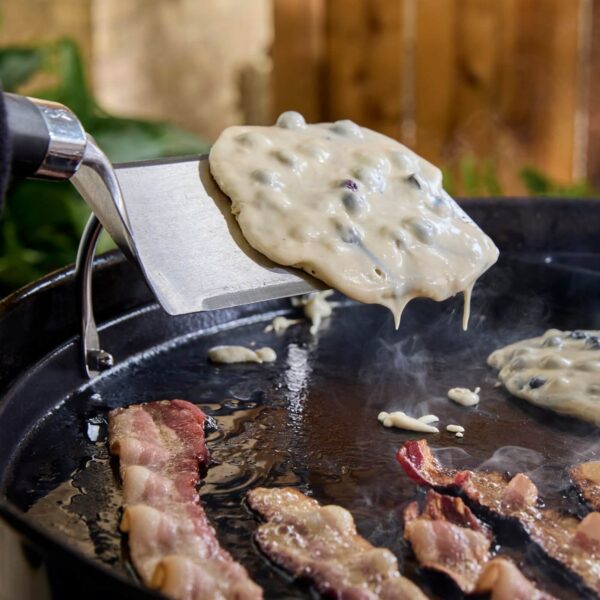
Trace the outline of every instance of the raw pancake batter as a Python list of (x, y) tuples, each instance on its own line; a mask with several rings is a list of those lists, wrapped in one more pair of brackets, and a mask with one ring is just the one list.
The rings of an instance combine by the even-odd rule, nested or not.
[(231, 198), (232, 208), (245, 237), (252, 246), (279, 264), (299, 267), (356, 300), (384, 305), (392, 311), (398, 327), (403, 309), (412, 298), (422, 296), (441, 301), (462, 291), (465, 297), (465, 318), (462, 326), (466, 327), (471, 290), (476, 279), (497, 260), (498, 251), (493, 243), (458, 206), (442, 188), (441, 171), (394, 140), (349, 121), (307, 125), (300, 114), (288, 111), (280, 116), (275, 127), (235, 126), (224, 130), (211, 149), (209, 160), (211, 171), (218, 185)]
[(237, 363), (250, 362), (261, 363), (274, 362), (277, 357), (275, 351), (268, 347), (260, 348), (256, 350), (242, 346), (228, 345), (211, 347), (208, 352), (208, 357), (211, 362), (228, 364)]
[(499, 377), (511, 394), (544, 408), (583, 419), (600, 426), (600, 331), (561, 331), (554, 329), (547, 331), (543, 336), (524, 340), (495, 351), (488, 358), (488, 365), (500, 370)]

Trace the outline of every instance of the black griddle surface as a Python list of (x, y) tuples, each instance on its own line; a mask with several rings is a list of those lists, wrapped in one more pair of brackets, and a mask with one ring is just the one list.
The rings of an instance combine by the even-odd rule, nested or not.
[[(441, 418), (441, 428), (456, 422), (467, 429), (462, 440), (447, 432), (425, 435), (447, 464), (475, 467), (494, 456), (496, 469), (531, 472), (547, 501), (578, 511), (577, 500), (562, 494), (568, 485), (565, 467), (581, 460), (600, 457), (597, 429), (585, 423), (552, 414), (510, 397), (504, 389), (496, 387), (496, 373), (484, 362), (491, 351), (513, 341), (542, 333), (546, 328), (575, 329), (600, 328), (600, 278), (597, 273), (573, 273), (533, 259), (525, 262), (508, 257), (486, 274), (475, 290), (469, 332), (461, 331), (462, 301), (458, 298), (440, 304), (425, 300), (413, 301), (406, 310), (399, 332), (394, 330), (391, 315), (381, 307), (358, 305), (338, 297), (339, 305), (318, 336), (311, 336), (307, 325), (295, 326), (280, 336), (262, 331), (275, 313), (264, 313), (258, 305), (255, 316), (208, 326), (132, 359), (79, 390), (47, 390), (54, 410), (27, 433), (12, 461), (4, 485), (9, 499), (56, 534), (68, 536), (85, 553), (119, 570), (130, 570), (117, 528), (120, 502), (114, 468), (107, 457), (105, 418), (110, 408), (157, 399), (184, 398), (201, 406), (219, 425), (208, 437), (213, 463), (200, 489), (203, 503), (223, 545), (245, 565), (270, 598), (308, 598), (312, 593), (308, 585), (295, 583), (261, 556), (251, 540), (258, 522), (243, 503), (245, 492), (255, 486), (295, 486), (324, 503), (336, 503), (352, 511), (360, 533), (377, 545), (386, 546), (397, 554), (404, 571), (427, 590), (448, 597), (448, 589), (417, 569), (402, 538), (402, 509), (419, 491), (403, 474), (393, 455), (403, 441), (424, 436), (382, 427), (376, 419), (380, 410), (403, 410), (416, 416), (433, 412)], [(516, 558), (529, 576), (543, 582), (545, 588), (562, 598), (584, 597), (555, 569), (549, 568), (533, 548), (512, 533), (502, 536), (506, 551)], [(270, 345), (279, 355), (274, 364), (217, 366), (207, 362), (207, 350), (216, 344)], [(449, 387), (481, 387), (481, 405), (463, 409), (445, 398)], [(141, 327), (148, 316), (118, 323), (123, 349), (131, 328)], [(279, 302), (276, 313), (294, 315), (288, 301)], [(96, 430), (100, 433), (96, 444), (87, 437)], [(35, 385), (35, 373), (20, 393)]]

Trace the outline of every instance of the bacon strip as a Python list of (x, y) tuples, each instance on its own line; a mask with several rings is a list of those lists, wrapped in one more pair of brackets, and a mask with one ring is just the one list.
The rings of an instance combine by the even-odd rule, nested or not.
[(589, 461), (591, 462), (582, 463), (573, 467), (570, 471), (571, 479), (583, 498), (594, 511), (600, 511), (600, 461)]
[(600, 593), (600, 546), (592, 542), (600, 537), (595, 519), (580, 521), (572, 516), (565, 515), (556, 510), (539, 508), (534, 484), (522, 473), (509, 482), (502, 474), (495, 472), (483, 472), (461, 471), (443, 468), (432, 454), (426, 440), (406, 442), (397, 452), (397, 458), (407, 475), (418, 484), (432, 487), (438, 491), (462, 494), (476, 506), (483, 507), (493, 514), (518, 524), (545, 553), (579, 578), (585, 585), (596, 593)]
[(490, 593), (490, 600), (557, 600), (552, 596), (539, 590), (529, 581), (511, 561), (499, 557), (492, 560), (485, 565), (480, 576), (475, 589), (475, 593)]
[(463, 592), (470, 593), (474, 590), (483, 566), (490, 558), (491, 534), (488, 528), (477, 519), (461, 499), (439, 494), (429, 489), (422, 512), (420, 512), (417, 501), (412, 503), (404, 510), (404, 537), (411, 543), (415, 556), (421, 566), (442, 572), (449, 576)]
[(248, 505), (267, 521), (257, 529), (256, 541), (263, 552), (272, 560), (298, 578), (308, 578), (313, 582), (318, 591), (329, 597), (352, 600), (422, 600), (426, 598), (416, 585), (400, 575), (396, 558), (389, 550), (375, 547), (357, 533), (352, 515), (340, 506), (322, 506), (316, 501), (291, 488), (256, 488), (247, 494)]
[(133, 565), (145, 585), (157, 589), (173, 600), (255, 600), (263, 597), (261, 588), (251, 581), (244, 567), (238, 563), (221, 547), (199, 501), (196, 489), (200, 470), (206, 467), (209, 456), (204, 437), (204, 413), (194, 405), (182, 400), (154, 402), (115, 409), (109, 415), (109, 447), (111, 454), (119, 456), (119, 466), (123, 484), (124, 510), (120, 529), (128, 534), (129, 551)]
[(553, 600), (552, 596), (537, 589), (510, 560), (500, 557), (491, 559), (490, 550), (492, 536), (489, 528), (478, 519), (473, 514), (460, 498), (448, 496), (429, 490), (421, 513), (416, 502), (411, 503), (405, 510), (405, 537), (411, 544), (416, 557), (421, 566), (439, 571), (449, 576), (464, 593), (491, 593), (492, 600)]

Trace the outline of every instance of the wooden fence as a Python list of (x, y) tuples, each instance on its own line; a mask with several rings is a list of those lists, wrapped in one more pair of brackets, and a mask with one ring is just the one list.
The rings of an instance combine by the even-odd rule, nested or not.
[(274, 0), (273, 89), (273, 113), (294, 107), (313, 120), (349, 118), (402, 140), (431, 161), (457, 172), (465, 160), (481, 166), (488, 165), (501, 181), (504, 192), (517, 193), (522, 189), (518, 175), (521, 168), (528, 165), (561, 183), (590, 178), (600, 185), (600, 0)]
[(479, 168), (490, 192), (499, 178), (505, 194), (523, 190), (518, 171), (527, 165), (563, 184), (588, 178), (600, 187), (600, 0), (201, 0), (1, 0), (0, 44), (24, 43), (66, 35), (75, 38), (82, 47), (100, 103), (113, 113), (171, 120), (211, 140), (225, 127), (237, 122), (267, 123), (282, 110), (297, 108), (313, 121), (349, 118), (402, 140), (434, 163), (445, 166), (456, 181), (460, 172)]

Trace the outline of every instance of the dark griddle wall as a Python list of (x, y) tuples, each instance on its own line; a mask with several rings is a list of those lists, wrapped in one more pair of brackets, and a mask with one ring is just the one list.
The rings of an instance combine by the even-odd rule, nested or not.
[[(391, 315), (383, 308), (343, 302), (316, 339), (301, 325), (279, 337), (262, 331), (274, 313), (291, 313), (288, 300), (173, 318), (156, 307), (135, 268), (113, 255), (100, 260), (94, 284), (103, 347), (116, 355), (117, 367), (89, 384), (81, 376), (78, 362), (76, 297), (71, 272), (61, 272), (5, 300), (0, 308), (1, 363), (0, 440), (0, 512), (33, 544), (48, 566), (50, 583), (59, 597), (106, 598), (150, 597), (131, 583), (116, 527), (118, 498), (112, 466), (106, 453), (103, 425), (98, 445), (86, 438), (86, 423), (105, 416), (109, 408), (152, 399), (182, 397), (199, 404), (220, 422), (220, 430), (209, 435), (209, 443), (215, 463), (200, 491), (207, 511), (224, 545), (246, 565), (272, 598), (308, 598), (308, 587), (291, 583), (258, 554), (250, 539), (258, 523), (241, 502), (246, 490), (256, 485), (295, 485), (324, 502), (342, 504), (353, 512), (360, 531), (373, 542), (393, 548), (407, 573), (427, 588), (434, 580), (418, 571), (401, 536), (401, 509), (417, 492), (392, 458), (398, 445), (416, 435), (382, 428), (375, 418), (379, 410), (404, 407), (417, 412), (436, 412), (444, 424), (457, 421), (467, 429), (462, 441), (445, 432), (429, 439), (433, 447), (451, 447), (448, 457), (475, 467), (503, 446), (523, 446), (538, 452), (551, 466), (546, 483), (558, 480), (575, 452), (586, 453), (599, 431), (592, 426), (556, 416), (511, 398), (495, 384), (495, 375), (485, 364), (486, 355), (496, 347), (554, 326), (561, 328), (600, 328), (600, 201), (465, 200), (464, 207), (500, 245), (504, 257), (476, 286), (470, 332), (460, 332), (461, 299), (439, 303), (419, 299), (408, 306), (400, 331), (393, 330)], [(80, 491), (67, 509), (75, 524), (89, 532), (91, 545), (79, 552), (53, 529), (43, 530), (43, 519), (23, 512), (70, 480)], [(575, 586), (541, 560), (534, 548), (509, 530), (500, 539), (529, 575), (547, 581), (550, 591), (562, 598), (582, 597)], [(206, 362), (206, 350), (217, 343), (272, 345), (280, 358), (272, 365), (213, 366)], [(451, 386), (482, 387), (482, 404), (474, 411), (447, 402), (445, 391)], [(573, 508), (577, 504), (563, 499), (555, 484), (546, 500)], [(444, 596), (448, 591), (436, 584), (434, 591)], [(160, 351), (143, 352), (163, 344)]]

